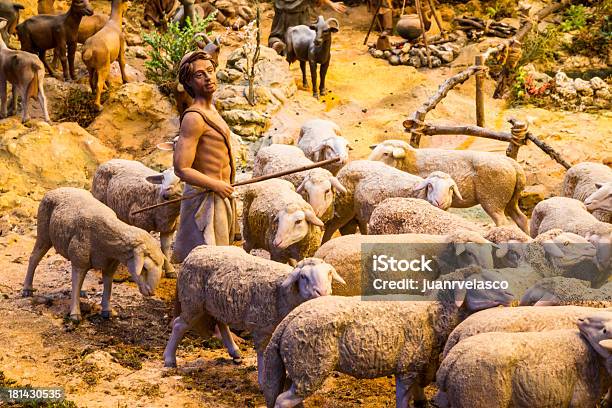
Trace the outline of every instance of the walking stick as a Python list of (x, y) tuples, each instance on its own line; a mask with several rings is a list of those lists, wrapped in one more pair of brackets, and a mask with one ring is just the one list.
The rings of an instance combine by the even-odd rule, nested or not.
[(377, 18), (379, 12), (382, 6), (382, 1), (384, 0), (379, 0), (377, 8), (374, 14), (373, 18), (366, 36), (364, 40), (363, 46), (367, 44), (367, 41), (372, 30), (375, 22)]
[[(261, 176), (238, 182), (232, 184), (232, 187), (242, 186), (275, 178), (281, 177), (286, 175), (300, 172), (324, 166), (339, 161), (341, 157), (337, 157), (330, 159), (299, 167), (299, 168), (290, 169), (271, 174)], [(211, 190), (206, 190), (198, 192), (161, 203), (142, 208), (132, 212), (131, 215), (133, 215), (153, 209), (196, 197), (199, 195), (209, 192)]]

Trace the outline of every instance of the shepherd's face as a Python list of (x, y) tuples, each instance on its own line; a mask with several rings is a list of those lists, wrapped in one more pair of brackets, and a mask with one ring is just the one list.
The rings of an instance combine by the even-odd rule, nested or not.
[(213, 94), (216, 90), (217, 84), (214, 66), (210, 60), (205, 60), (199, 59), (192, 63), (193, 73), (191, 79), (191, 86), (196, 96), (201, 95), (203, 96)]

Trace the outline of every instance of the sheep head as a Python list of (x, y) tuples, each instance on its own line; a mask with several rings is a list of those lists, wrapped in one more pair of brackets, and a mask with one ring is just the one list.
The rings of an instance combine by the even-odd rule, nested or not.
[(282, 283), (282, 288), (288, 288), (295, 284), (300, 295), (304, 300), (308, 300), (322, 296), (332, 295), (332, 281), (335, 280), (345, 285), (345, 282), (337, 272), (334, 267), (320, 259), (316, 258), (306, 258), (299, 262), (293, 270)]
[(458, 187), (454, 180), (446, 173), (438, 171), (431, 173), (428, 177), (415, 185), (414, 190), (415, 191), (425, 190), (427, 201), (433, 205), (443, 210), (450, 208), (453, 200), (453, 196), (456, 196), (459, 200), (463, 200)]
[(164, 201), (169, 200), (180, 197), (182, 191), (181, 180), (176, 176), (172, 167), (171, 167), (156, 175), (148, 176), (145, 178), (147, 182), (161, 186), (159, 190), (159, 198)]
[(409, 143), (399, 140), (387, 140), (379, 144), (369, 146), (373, 150), (367, 160), (380, 161), (392, 167), (403, 169), (405, 167), (402, 162), (414, 163), (415, 159), (415, 151)]
[(318, 218), (310, 205), (304, 202), (305, 206), (301, 206), (294, 204), (290, 204), (284, 209), (278, 212), (273, 221), (277, 226), (277, 230), (272, 244), (277, 248), (284, 249), (295, 243), (299, 242), (307, 236), (310, 230), (310, 226), (313, 225), (320, 227), (324, 226), (323, 222)]
[(446, 238), (446, 243), (452, 243), (454, 248), (454, 254), (458, 267), (464, 267), (470, 265), (477, 265), (483, 268), (490, 269), (494, 268), (492, 252), (492, 248), (497, 248), (497, 245), (490, 242), (485, 239), (479, 234), (475, 232), (464, 230), (460, 230), (455, 232), (448, 234)]
[(548, 258), (555, 267), (567, 268), (577, 264), (584, 260), (596, 261), (596, 247), (586, 239), (576, 234), (566, 232), (562, 232), (554, 238), (543, 240), (542, 245)]
[(612, 339), (612, 312), (608, 311), (600, 311), (586, 317), (578, 319), (577, 324), (581, 334), (600, 355), (607, 359), (612, 358), (612, 347), (610, 343)]
[(338, 191), (344, 194), (348, 191), (342, 185), (336, 177), (332, 176), (329, 171), (322, 169), (312, 169), (307, 175), (295, 192), (305, 195), (305, 198), (314, 210), (317, 217), (323, 216), (333, 204), (335, 191)]
[(584, 203), (588, 211), (592, 212), (596, 210), (600, 210), (608, 212), (612, 212), (612, 182), (605, 183), (594, 183), (597, 190), (587, 197)]
[(73, 0), (71, 4), (70, 9), (74, 9), (78, 15), (83, 16), (92, 16), (93, 14), (93, 9), (90, 4), (88, 0)]
[(332, 136), (322, 141), (319, 145), (314, 148), (313, 152), (315, 161), (322, 161), (338, 157), (342, 160), (335, 165), (344, 165), (348, 163), (349, 157), (348, 151), (351, 149), (347, 140), (340, 136)]
[(156, 289), (161, 279), (165, 257), (158, 245), (148, 233), (139, 234), (145, 243), (138, 245), (132, 250), (131, 257), (127, 263), (128, 270), (134, 281), (137, 285), (141, 293), (145, 296), (150, 296), (154, 295)]
[[(501, 289), (500, 284), (492, 285), (484, 289), (467, 289), (459, 287), (452, 289), (452, 294), (455, 305), (459, 308), (463, 306), (470, 313), (498, 306), (509, 306), (514, 299), (514, 295), (504, 289)], [(496, 271), (485, 271), (476, 266), (472, 266), (458, 270), (451, 274), (447, 275), (447, 279), (455, 279), (457, 275), (461, 276), (461, 280), (468, 281), (493, 282), (500, 282), (504, 279)]]
[(588, 242), (592, 244), (596, 249), (596, 257), (597, 265), (600, 270), (605, 272), (609, 274), (612, 268), (612, 233), (607, 234), (605, 233), (593, 233), (587, 237)]

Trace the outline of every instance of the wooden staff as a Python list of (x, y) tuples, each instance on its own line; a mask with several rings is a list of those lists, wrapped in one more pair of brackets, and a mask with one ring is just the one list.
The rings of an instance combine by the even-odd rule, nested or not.
[(364, 40), (364, 43), (362, 44), (366, 45), (370, 34), (377, 19), (378, 14), (382, 6), (382, 1), (384, 0), (380, 0), (378, 3), (378, 5), (375, 12), (371, 23), (368, 31)]
[[(232, 187), (235, 187), (254, 183), (264, 181), (269, 179), (281, 177), (286, 175), (300, 172), (324, 166), (339, 161), (341, 157), (336, 157), (334, 158), (322, 161), (292, 169), (286, 170), (271, 174), (261, 176), (238, 182), (232, 184)], [(206, 190), (198, 192), (161, 203), (139, 209), (130, 213), (133, 215), (153, 209), (196, 197), (199, 195), (209, 192), (211, 190)]]
[(417, 14), (419, 18), (422, 31), (422, 37), (425, 48), (426, 53), (428, 62), (428, 66), (431, 70), (432, 66), (431, 55), (431, 51), (428, 46), (425, 26), (423, 14), (423, 10), (421, 5), (420, 0), (415, 0), (415, 5), (417, 9)]

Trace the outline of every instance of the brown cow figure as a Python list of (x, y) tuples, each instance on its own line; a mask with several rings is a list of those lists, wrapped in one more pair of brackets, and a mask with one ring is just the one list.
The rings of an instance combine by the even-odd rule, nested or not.
[(54, 72), (46, 61), (45, 56), (47, 50), (52, 49), (59, 55), (65, 80), (76, 79), (74, 67), (74, 59), (76, 50), (79, 25), (83, 16), (93, 16), (93, 10), (89, 4), (88, 0), (73, 0), (67, 13), (59, 15), (39, 15), (31, 17), (16, 27), (22, 50), (37, 54), (51, 75), (55, 76)]
[(122, 22), (123, 16), (128, 6), (127, 1), (121, 0), (113, 0), (112, 5), (110, 18), (101, 30), (85, 41), (82, 51), (82, 59), (89, 72), (89, 82), (91, 87), (92, 93), (96, 93), (94, 102), (96, 110), (101, 111), (102, 107), (100, 100), (102, 91), (110, 72), (110, 66), (113, 61), (118, 60), (123, 83), (127, 83), (128, 79), (125, 70), (125, 51), (126, 45), (125, 38), (122, 32)]
[[(7, 82), (10, 82), (12, 86), (12, 111), (16, 114), (17, 98), (18, 94), (22, 101), (22, 122), (27, 122), (30, 117), (28, 111), (28, 104), (30, 97), (37, 97), (42, 109), (45, 121), (49, 122), (49, 118), (43, 84), (45, 74), (44, 67), (40, 60), (34, 55), (23, 51), (9, 49), (0, 37), (0, 118), (7, 117)], [(6, 19), (0, 18), (0, 30), (6, 27), (7, 23)]]

